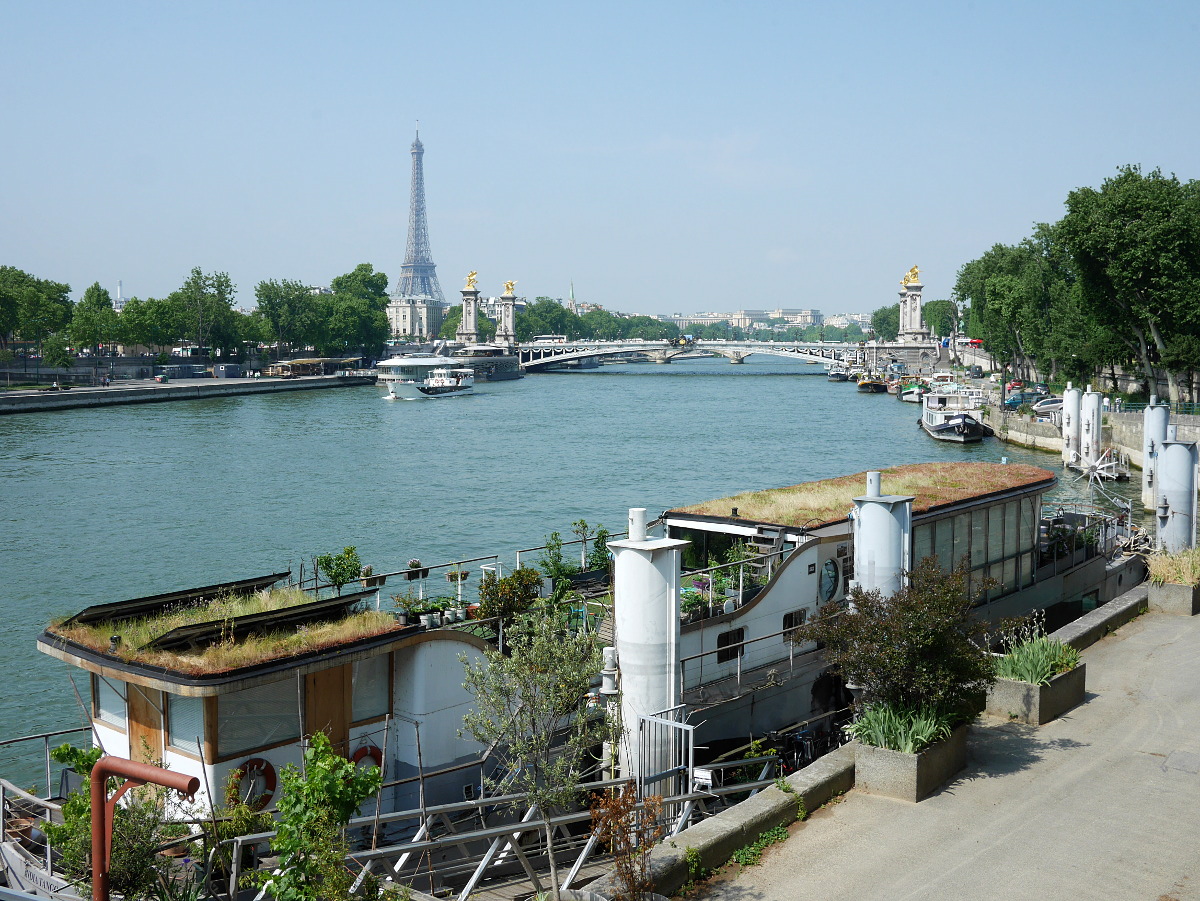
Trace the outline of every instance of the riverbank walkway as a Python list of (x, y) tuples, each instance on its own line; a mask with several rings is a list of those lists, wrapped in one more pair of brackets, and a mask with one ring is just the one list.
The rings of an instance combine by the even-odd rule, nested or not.
[(83, 386), (57, 391), (43, 389), (0, 391), (0, 414), (45, 411), (141, 403), (159, 402), (302, 390), (368, 385), (374, 382), (373, 376), (362, 375), (344, 376), (332, 375), (289, 378), (174, 379), (162, 383), (149, 379), (122, 380), (107, 387)]
[(705, 901), (801, 901), (805, 899), (939, 899), (1145, 899), (1149, 901), (1200, 899), (1200, 618), (1146, 613), (1086, 650), (1087, 698), (1084, 704), (1040, 729), (986, 719), (971, 728), (968, 767), (934, 796), (914, 805), (853, 791), (791, 828), (788, 840), (768, 850), (759, 866), (741, 870), (734, 864), (694, 896)]

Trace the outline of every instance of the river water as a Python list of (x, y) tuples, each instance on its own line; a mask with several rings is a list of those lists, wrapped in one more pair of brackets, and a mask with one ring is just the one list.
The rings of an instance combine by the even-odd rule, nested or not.
[(36, 651), (35, 640), (47, 621), (86, 606), (267, 573), (311, 566), (311, 556), (352, 546), (379, 572), (401, 569), (412, 556), (430, 564), (497, 553), (510, 563), (516, 549), (540, 545), (552, 529), (570, 539), (570, 524), (581, 518), (620, 532), (630, 506), (644, 506), (655, 516), (664, 509), (756, 488), (768, 488), (903, 463), (953, 459), (1029, 461), (1059, 471), (1059, 457), (988, 441), (967, 448), (934, 441), (917, 428), (918, 407), (827, 381), (819, 367), (760, 357), (736, 366), (722, 360), (612, 366), (480, 386), (475, 395), (420, 402), (384, 401), (371, 386), (0, 417), (0, 512), (5, 538), (0, 564), (0, 738), (80, 725), (84, 720), (67, 675), (79, 672)]

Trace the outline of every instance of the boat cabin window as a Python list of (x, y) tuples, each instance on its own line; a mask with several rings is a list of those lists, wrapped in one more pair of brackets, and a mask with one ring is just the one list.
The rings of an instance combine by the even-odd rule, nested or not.
[(102, 722), (122, 729), (126, 728), (127, 715), (126, 696), (122, 693), (128, 690), (125, 683), (111, 680), (98, 676), (93, 677), (94, 718)]
[(919, 523), (913, 530), (913, 562), (935, 554), (942, 568), (948, 571), (965, 559), (969, 564), (972, 594), (987, 577), (998, 583), (989, 593), (987, 601), (1030, 585), (1034, 580), (1034, 552), (1036, 540), (1035, 512), (1040, 501), (1038, 495), (995, 503), (962, 513)]
[(735, 660), (744, 654), (744, 628), (738, 628), (717, 635), (717, 662), (721, 663)]
[(276, 745), (300, 738), (300, 726), (296, 685), (291, 679), (253, 687), (218, 696), (217, 754), (226, 757), (252, 750)]
[(796, 630), (805, 623), (807, 610), (802, 609), (786, 613), (783, 618), (782, 628), (784, 633), (783, 637), (785, 641), (791, 641), (795, 636)]
[(193, 754), (200, 754), (203, 740), (203, 715), (204, 705), (203, 698), (167, 694), (167, 745)]
[(387, 714), (390, 708), (390, 654), (384, 654), (353, 663), (352, 682), (352, 721), (359, 722), (381, 718)]

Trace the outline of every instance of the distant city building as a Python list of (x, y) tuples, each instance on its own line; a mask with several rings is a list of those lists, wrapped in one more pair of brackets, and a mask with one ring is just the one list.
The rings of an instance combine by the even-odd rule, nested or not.
[(332, 295), (334, 292), (329, 286), (309, 286), (308, 290), (311, 295)]
[(122, 283), (119, 279), (118, 283), (116, 297), (113, 301), (113, 308), (115, 312), (120, 313), (124, 308), (126, 301), (122, 293)]
[(407, 336), (424, 337), (436, 336), (440, 331), (444, 322), (446, 308), (444, 304), (427, 297), (402, 297), (392, 296), (386, 309), (391, 335), (395, 337)]
[(855, 314), (835, 314), (825, 318), (825, 324), (831, 327), (841, 328), (845, 328), (852, 324), (865, 328), (869, 327), (871, 322), (871, 314)]
[(816, 310), (778, 308), (773, 310), (742, 310), (726, 313), (715, 313), (675, 314), (657, 317), (662, 321), (672, 323), (682, 328), (725, 323), (743, 329), (752, 329), (770, 327), (773, 320), (784, 320), (788, 327), (820, 326), (823, 322), (822, 314)]
[[(480, 297), (478, 308), (480, 312), (491, 321), (495, 323), (498, 322), (501, 314), (501, 302), (499, 298), (495, 297)], [(513, 303), (514, 311), (518, 314), (524, 312), (527, 306), (527, 299), (523, 297), (519, 297)]]

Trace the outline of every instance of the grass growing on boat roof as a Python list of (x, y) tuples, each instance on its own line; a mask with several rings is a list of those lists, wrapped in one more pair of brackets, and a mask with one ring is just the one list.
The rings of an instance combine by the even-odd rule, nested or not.
[[(739, 519), (791, 526), (816, 525), (842, 521), (853, 507), (853, 498), (866, 494), (866, 472), (782, 488), (749, 492), (679, 508), (677, 512), (729, 518), (731, 509), (737, 507)], [(1052, 479), (1053, 473), (1032, 465), (971, 462), (947, 462), (903, 465), (882, 470), (882, 493), (914, 497), (913, 512), (918, 513), (940, 506), (995, 492), (1034, 484)]]
[(133, 620), (85, 625), (51, 625), (50, 632), (98, 651), (107, 651), (111, 636), (121, 637), (117, 656), (126, 661), (158, 666), (189, 674), (222, 672), (248, 665), (329, 647), (400, 628), (390, 613), (370, 611), (351, 614), (334, 621), (304, 625), (296, 628), (268, 631), (237, 641), (225, 640), (193, 652), (138, 650), (153, 639), (182, 626), (289, 608), (313, 601), (313, 596), (295, 587), (283, 587), (242, 595), (225, 595), (203, 606), (176, 608), (154, 616)]

